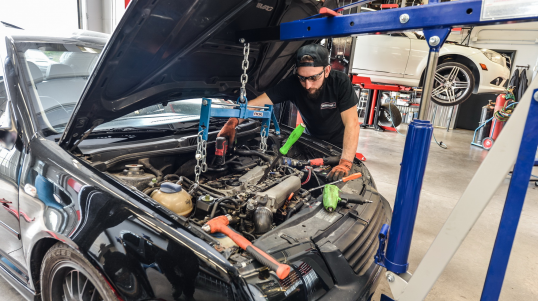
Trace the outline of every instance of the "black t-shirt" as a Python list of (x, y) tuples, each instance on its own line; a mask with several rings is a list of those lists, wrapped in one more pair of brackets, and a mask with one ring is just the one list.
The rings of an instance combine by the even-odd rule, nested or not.
[(271, 101), (275, 104), (289, 100), (297, 107), (306, 126), (308, 133), (319, 139), (327, 141), (335, 145), (342, 147), (345, 126), (344, 125), (340, 113), (358, 105), (358, 98), (347, 75), (338, 71), (331, 70), (330, 74), (325, 80), (325, 86), (317, 99), (311, 99), (307, 97), (307, 91), (301, 84), (297, 76), (292, 75), (282, 81), (275, 86), (270, 88), (266, 92)]

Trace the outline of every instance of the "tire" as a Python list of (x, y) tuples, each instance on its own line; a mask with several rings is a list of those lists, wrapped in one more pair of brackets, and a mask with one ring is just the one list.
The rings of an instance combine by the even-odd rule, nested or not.
[(437, 66), (436, 73), (432, 90), (432, 102), (441, 106), (452, 106), (460, 104), (467, 100), (471, 95), (474, 89), (475, 78), (470, 69), (466, 66), (457, 62), (446, 62)]
[[(63, 243), (59, 242), (52, 247), (45, 255), (42, 264), (40, 276), (42, 301), (47, 301), (70, 300), (96, 300), (118, 301), (114, 293), (98, 271), (80, 253)], [(67, 294), (70, 294), (71, 299), (63, 297)]]
[[(395, 105), (391, 103), (387, 103), (380, 106), (380, 110), (378, 120), (378, 124), (382, 126), (389, 127), (396, 127), (400, 125), (402, 121), (402, 117), (400, 112), (396, 105)], [(392, 122), (391, 119), (391, 115), (392, 117)]]

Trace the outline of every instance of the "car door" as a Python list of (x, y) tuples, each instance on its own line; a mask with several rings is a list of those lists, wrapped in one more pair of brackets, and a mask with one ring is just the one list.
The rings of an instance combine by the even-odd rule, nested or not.
[(403, 33), (393, 33), (391, 34), (385, 34), (365, 35), (357, 37), (354, 49), (354, 58), (353, 62), (352, 73), (364, 75), (373, 75), (403, 78), (409, 56), (410, 48), (410, 40), (408, 36)]
[(405, 72), (405, 78), (416, 79), (420, 79), (423, 70), (425, 66), (424, 62), (426, 61), (429, 53), (429, 47), (423, 35), (419, 32), (407, 32), (410, 38), (411, 48), (408, 63)]
[[(13, 253), (21, 248), (19, 217), (18, 204), (18, 183), (20, 171), (20, 165), (21, 153), (14, 145), (6, 149), (3, 143), (0, 147), (0, 204), (2, 208), (0, 208), (0, 253), (4, 258), (6, 254)], [(0, 67), (0, 127), (11, 126), (5, 123), (11, 123), (12, 111), (11, 103), (7, 99), (7, 95), (3, 78), (3, 69)], [(15, 133), (10, 132), (0, 136), (4, 140), (15, 138), (7, 136)]]

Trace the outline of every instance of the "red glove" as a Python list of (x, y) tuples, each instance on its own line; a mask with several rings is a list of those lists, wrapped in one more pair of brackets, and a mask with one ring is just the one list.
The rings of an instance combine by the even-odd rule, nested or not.
[(228, 151), (232, 150), (235, 140), (235, 129), (239, 122), (238, 118), (230, 118), (223, 127), (218, 134), (217, 137), (224, 137), (228, 139)]
[(339, 163), (340, 164), (334, 167), (333, 167), (329, 174), (328, 173), (327, 179), (331, 182), (339, 180), (348, 175), (350, 171), (352, 166), (352, 162), (348, 160), (344, 159), (340, 159)]

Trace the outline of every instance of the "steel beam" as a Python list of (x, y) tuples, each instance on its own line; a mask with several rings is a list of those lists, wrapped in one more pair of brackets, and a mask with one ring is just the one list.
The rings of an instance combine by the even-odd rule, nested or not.
[(499, 299), (517, 228), (521, 214), (531, 175), (538, 146), (538, 88), (532, 92), (532, 97), (521, 144), (508, 191), (495, 243), (490, 262), (481, 298), (481, 301), (494, 300)]
[[(371, 12), (313, 19), (307, 19), (284, 23), (280, 24), (280, 40), (309, 40), (330, 37), (339, 37), (380, 32), (398, 32), (412, 30), (429, 29), (467, 25), (478, 25), (499, 24), (532, 21), (538, 21), (538, 16), (533, 17), (489, 20), (484, 21), (480, 20), (482, 0), (463, 0), (440, 3)], [(408, 15), (400, 20), (404, 14)]]

